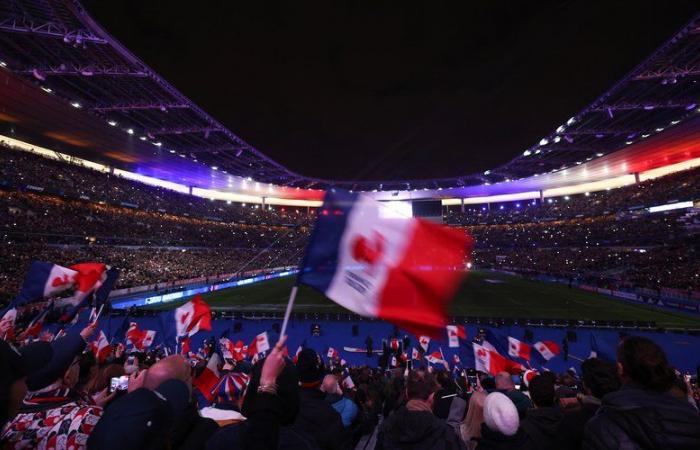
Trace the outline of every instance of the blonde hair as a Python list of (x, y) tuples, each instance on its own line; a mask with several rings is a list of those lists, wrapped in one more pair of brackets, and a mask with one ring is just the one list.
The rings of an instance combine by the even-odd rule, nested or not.
[(484, 404), (487, 394), (483, 391), (478, 391), (473, 393), (470, 399), (466, 416), (460, 425), (460, 432), (461, 438), (466, 445), (468, 450), (473, 450), (477, 444), (476, 440), (481, 439), (481, 426), (484, 421)]

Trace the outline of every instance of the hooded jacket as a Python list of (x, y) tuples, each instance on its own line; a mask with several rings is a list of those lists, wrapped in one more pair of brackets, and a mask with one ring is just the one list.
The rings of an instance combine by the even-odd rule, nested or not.
[(406, 450), (432, 449), (439, 450), (454, 450), (462, 448), (460, 439), (451, 427), (428, 411), (409, 411), (403, 405), (393, 413), (381, 424), (375, 450), (401, 449)]
[(560, 424), (564, 417), (562, 411), (556, 407), (543, 407), (529, 410), (526, 418), (522, 421), (521, 426), (530, 443), (532, 448), (544, 450), (548, 450), (557, 448), (555, 443), (558, 436)]
[(700, 449), (700, 414), (686, 402), (665, 394), (628, 385), (618, 391), (607, 394), (602, 400), (602, 404), (597, 413), (587, 424), (584, 441), (584, 449)]

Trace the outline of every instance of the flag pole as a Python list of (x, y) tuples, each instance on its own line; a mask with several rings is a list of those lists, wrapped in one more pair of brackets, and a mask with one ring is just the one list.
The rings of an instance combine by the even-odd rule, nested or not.
[(295, 284), (292, 288), (286, 309), (284, 318), (280, 333), (280, 338), (285, 335), (293, 306), (295, 301), (298, 290), (298, 284)]

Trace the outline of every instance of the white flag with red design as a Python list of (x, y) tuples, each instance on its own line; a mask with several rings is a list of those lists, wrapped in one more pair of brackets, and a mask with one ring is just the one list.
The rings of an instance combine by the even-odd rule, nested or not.
[(514, 374), (518, 374), (524, 369), (522, 365), (506, 358), (493, 349), (474, 343), (472, 344), (473, 348), (475, 363), (475, 370), (495, 375), (504, 371)]
[(212, 327), (211, 322), (211, 310), (208, 304), (206, 304), (198, 293), (194, 298), (185, 304), (177, 308), (174, 313), (177, 337), (186, 336), (192, 336), (200, 330), (211, 331)]
[(534, 347), (542, 357), (544, 360), (548, 361), (556, 356), (560, 353), (559, 345), (551, 341), (539, 341), (534, 344)]
[(103, 364), (111, 354), (111, 347), (109, 342), (104, 332), (100, 331), (96, 340), (91, 343), (91, 348), (93, 353), (97, 359), (98, 363)]
[(514, 358), (520, 358), (529, 362), (531, 358), (531, 347), (530, 345), (515, 338), (508, 336), (508, 355)]
[(263, 353), (270, 350), (270, 346), (267, 331), (262, 333), (258, 334), (248, 347), (248, 356), (253, 357), (257, 356), (258, 354)]
[(126, 334), (127, 343), (129, 343), (137, 350), (141, 351), (151, 346), (156, 335), (156, 331), (152, 330), (143, 330), (139, 329), (138, 324), (134, 322), (131, 322)]
[(448, 346), (451, 348), (459, 348), (460, 339), (466, 340), (467, 336), (465, 327), (458, 325), (447, 325), (446, 327), (448, 339)]
[(426, 336), (420, 336), (418, 340), (419, 340), (419, 344), (421, 347), (424, 353), (428, 351), (429, 345), (431, 340), (430, 337)]

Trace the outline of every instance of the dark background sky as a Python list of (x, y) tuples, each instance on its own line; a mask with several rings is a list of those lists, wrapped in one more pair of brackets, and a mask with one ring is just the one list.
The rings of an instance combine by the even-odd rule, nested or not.
[(88, 10), (104, 27), (143, 60), (230, 129), (275, 160), (304, 175), (340, 179), (388, 179), (454, 176), (481, 171), (504, 163), (540, 139), (593, 100), (685, 24), (698, 9), (697, 1), (477, 0), (408, 2), (358, 1), (210, 1), (192, 2), (141, 0), (113, 1), (85, 0)]

